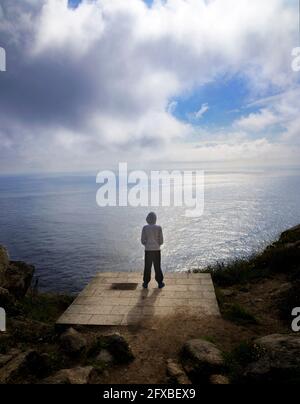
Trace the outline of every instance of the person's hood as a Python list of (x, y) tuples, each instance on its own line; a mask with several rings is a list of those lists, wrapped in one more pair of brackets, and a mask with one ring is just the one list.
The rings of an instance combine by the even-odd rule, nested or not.
[(150, 212), (147, 217), (146, 220), (149, 225), (153, 225), (156, 224), (157, 218), (156, 214), (154, 212)]

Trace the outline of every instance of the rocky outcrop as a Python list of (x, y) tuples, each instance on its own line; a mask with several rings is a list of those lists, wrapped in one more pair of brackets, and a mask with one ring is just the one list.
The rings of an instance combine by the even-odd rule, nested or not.
[(61, 370), (55, 374), (43, 380), (42, 384), (64, 384), (81, 385), (92, 384), (96, 382), (98, 375), (97, 371), (93, 367), (89, 366), (87, 367), (78, 367), (71, 369), (65, 369)]
[(16, 383), (20, 380), (24, 380), (31, 376), (41, 376), (45, 372), (46, 366), (45, 362), (44, 357), (34, 350), (30, 350), (23, 353), (16, 355), (12, 355), (8, 354), (6, 364), (0, 368), (0, 384), (7, 384)]
[(15, 298), (19, 299), (23, 298), (26, 294), (31, 284), (35, 269), (34, 267), (23, 262), (12, 261), (6, 270), (3, 281), (1, 286), (9, 291)]
[(170, 383), (177, 384), (183, 384), (183, 385), (187, 384), (191, 384), (191, 382), (184, 371), (181, 365), (177, 362), (172, 359), (168, 359), (167, 364), (167, 375), (169, 379)]
[(213, 343), (204, 340), (198, 339), (194, 339), (196, 340), (191, 340), (185, 343), (182, 350), (182, 361), (184, 369), (188, 375), (190, 379), (194, 382), (207, 381), (211, 375), (216, 374), (222, 373), (224, 366), (224, 361), (222, 353)]
[(0, 307), (2, 307), (6, 309), (11, 306), (14, 302), (14, 297), (10, 294), (8, 290), (1, 287), (0, 288)]
[(75, 329), (71, 328), (61, 335), (60, 340), (60, 346), (63, 351), (69, 356), (78, 356), (84, 353), (87, 349), (87, 345), (88, 343), (85, 337), (75, 330)]
[(34, 266), (29, 265), (23, 262), (15, 261), (9, 261), (9, 256), (7, 250), (2, 246), (0, 246), (0, 288), (5, 289), (16, 299), (22, 299), (26, 294), (31, 284), (35, 270)]
[(291, 244), (299, 242), (300, 238), (300, 225), (298, 225), (282, 233), (279, 240), (279, 243), (284, 244)]
[(295, 377), (300, 375), (300, 340), (299, 336), (274, 334), (256, 340), (255, 345), (260, 354), (258, 360), (247, 367), (244, 374), (244, 378), (249, 382), (260, 383), (272, 383), (288, 381), (292, 380)]
[(9, 258), (7, 250), (2, 246), (0, 246), (0, 285), (4, 278), (4, 276), (9, 264)]

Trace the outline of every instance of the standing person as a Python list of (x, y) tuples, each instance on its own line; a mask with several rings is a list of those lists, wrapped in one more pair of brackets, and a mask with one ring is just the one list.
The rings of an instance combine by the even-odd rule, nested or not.
[(164, 287), (165, 285), (163, 281), (164, 277), (161, 268), (161, 252), (160, 250), (163, 243), (163, 234), (161, 226), (157, 225), (157, 218), (156, 213), (152, 212), (147, 215), (146, 220), (148, 224), (143, 227), (141, 238), (141, 242), (145, 247), (145, 262), (143, 286), (146, 290), (151, 279), (151, 274), (152, 264), (154, 265), (155, 273), (155, 278), (157, 282), (160, 289)]

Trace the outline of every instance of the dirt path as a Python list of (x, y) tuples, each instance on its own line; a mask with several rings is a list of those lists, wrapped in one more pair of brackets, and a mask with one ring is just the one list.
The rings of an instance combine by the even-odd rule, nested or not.
[(227, 299), (231, 303), (240, 303), (258, 316), (260, 321), (258, 325), (244, 326), (239, 326), (223, 319), (214, 317), (194, 318), (181, 315), (159, 319), (153, 319), (152, 322), (146, 323), (141, 327), (130, 327), (114, 329), (122, 334), (129, 342), (136, 358), (130, 365), (114, 367), (108, 370), (102, 383), (122, 383), (126, 384), (133, 383), (159, 384), (167, 382), (166, 367), (166, 361), (170, 358), (177, 359), (182, 346), (187, 340), (195, 338), (204, 338), (214, 343), (224, 352), (228, 352), (243, 341), (247, 341), (264, 335), (286, 331), (285, 327), (279, 321), (277, 315), (272, 308), (272, 292), (282, 285), (282, 279), (274, 280), (270, 279), (259, 284), (248, 285), (247, 292), (241, 293)]

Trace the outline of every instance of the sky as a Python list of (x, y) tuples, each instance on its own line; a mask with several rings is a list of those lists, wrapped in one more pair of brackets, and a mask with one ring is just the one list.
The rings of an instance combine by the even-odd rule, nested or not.
[(7, 72), (0, 72), (0, 174), (53, 171), (81, 171), (102, 169), (126, 160), (131, 165), (158, 164), (162, 162), (183, 162), (248, 166), (276, 165), (280, 166), (299, 165), (300, 97), (300, 73), (292, 70), (292, 49), (299, 46), (298, 0), (80, 0), (0, 0), (0, 47), (5, 48), (7, 59)]

